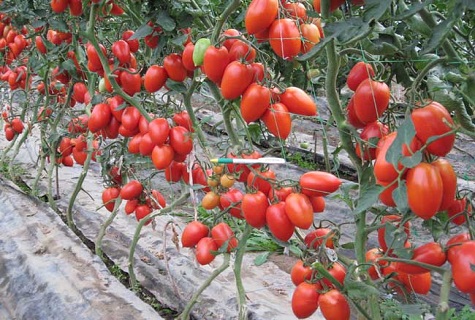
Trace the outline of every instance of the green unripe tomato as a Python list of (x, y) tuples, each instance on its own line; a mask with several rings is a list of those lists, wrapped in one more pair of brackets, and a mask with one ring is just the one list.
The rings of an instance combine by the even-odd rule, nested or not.
[(193, 52), (193, 56), (192, 56), (195, 66), (199, 66), (203, 65), (204, 55), (207, 49), (211, 44), (210, 40), (207, 38), (200, 38), (195, 44), (195, 46)]
[(105, 79), (103, 78), (101, 78), (99, 82), (99, 86), (98, 87), (100, 93), (101, 91), (101, 93), (106, 91), (105, 83)]

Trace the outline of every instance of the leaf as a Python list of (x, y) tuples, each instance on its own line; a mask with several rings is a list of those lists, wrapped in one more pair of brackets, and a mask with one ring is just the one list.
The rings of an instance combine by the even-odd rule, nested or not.
[(169, 88), (169, 89), (179, 93), (185, 93), (187, 90), (187, 88), (183, 83), (174, 81), (170, 79), (167, 79), (166, 84), (167, 88)]
[(172, 31), (175, 29), (176, 25), (175, 21), (168, 15), (167, 11), (160, 11), (155, 21), (159, 25), (165, 30), (168, 31)]
[(403, 157), (400, 162), (401, 162), (402, 165), (407, 168), (412, 168), (419, 164), (421, 161), (422, 163), (423, 156), (422, 152), (419, 150), (412, 155), (408, 157)]
[(398, 186), (394, 191), (393, 189), (392, 195), (394, 202), (395, 202), (399, 212), (401, 213), (405, 213), (409, 211), (409, 208), (407, 198), (407, 193), (406, 184), (404, 180), (400, 180)]
[(344, 286), (348, 296), (351, 299), (359, 300), (363, 299), (367, 300), (369, 296), (374, 295), (374, 296), (378, 296), (379, 294), (378, 290), (374, 287), (359, 281), (345, 281)]
[(412, 16), (417, 13), (423, 8), (430, 4), (432, 4), (433, 0), (428, 0), (418, 3), (412, 3), (410, 7), (406, 10), (396, 15), (393, 19), (396, 20), (404, 20)]
[(384, 188), (378, 185), (374, 185), (364, 190), (362, 190), (362, 196), (358, 199), (358, 203), (356, 207), (353, 211), (353, 214), (358, 214), (366, 210), (372, 206), (372, 205), (378, 201), (379, 195), (383, 189)]
[(459, 16), (458, 10), (454, 10), (452, 15), (450, 15), (447, 19), (443, 21), (438, 24), (432, 29), (433, 31), (431, 36), (423, 47), (421, 54), (429, 53), (433, 51), (442, 44), (442, 43), (452, 31), (454, 26), (458, 20)]
[(367, 22), (371, 21), (375, 21), (379, 20), (390, 7), (393, 1), (391, 0), (366, 0), (365, 3), (365, 10), (363, 16), (363, 21)]
[(353, 242), (348, 242), (350, 243), (345, 243), (340, 245), (340, 247), (344, 248), (345, 249), (354, 249), (355, 247), (355, 243)]
[(394, 250), (403, 249), (407, 249), (404, 247), (406, 240), (407, 242), (407, 235), (405, 231), (404, 232), (404, 227), (403, 225), (399, 227), (389, 222), (385, 222), (385, 227), (384, 238), (388, 248), (392, 248)]
[(254, 265), (256, 266), (260, 266), (266, 262), (267, 262), (269, 255), (270, 257), (270, 252), (265, 252), (263, 253), (258, 255), (254, 260)]
[(398, 128), (396, 138), (392, 144), (389, 148), (386, 155), (386, 161), (392, 164), (395, 168), (398, 167), (398, 164), (402, 157), (401, 151), (404, 144), (408, 146), (410, 145), (416, 133), (414, 125), (411, 118), (407, 117), (401, 124)]
[(144, 24), (135, 31), (133, 35), (128, 40), (141, 39), (149, 35), (154, 31), (152, 27), (151, 28), (148, 24)]

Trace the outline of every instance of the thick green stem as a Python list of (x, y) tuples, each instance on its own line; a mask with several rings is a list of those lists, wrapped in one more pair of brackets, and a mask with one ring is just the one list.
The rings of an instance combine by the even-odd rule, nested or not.
[(177, 319), (186, 320), (190, 319), (191, 310), (197, 301), (202, 292), (211, 284), (213, 280), (228, 268), (230, 263), (230, 254), (225, 253), (223, 262), (219, 268), (215, 269), (208, 279), (200, 286), (192, 297), (187, 304), (183, 312)]
[(384, 261), (391, 262), (401, 262), (428, 269), (429, 271), (433, 271), (443, 275), (448, 271), (444, 268), (421, 262), (407, 259), (389, 257), (385, 257), (381, 259)]
[(101, 260), (104, 260), (103, 252), (102, 247), (102, 241), (105, 235), (107, 227), (111, 224), (117, 215), (119, 211), (120, 204), (122, 199), (119, 197), (115, 199), (114, 206), (114, 207), (112, 212), (108, 219), (102, 224), (96, 239), (95, 244), (95, 252), (97, 256), (101, 258)]
[(439, 302), (437, 309), (436, 316), (435, 320), (448, 320), (449, 318), (449, 298), (451, 287), (452, 279), (452, 275), (450, 270), (446, 270), (443, 274), (442, 283), (440, 291)]
[(242, 282), (242, 278), (241, 274), (243, 258), (246, 251), (246, 244), (251, 234), (253, 227), (248, 224), (247, 223), (239, 243), (239, 246), (237, 250), (234, 265), (234, 272), (236, 285), (238, 293), (238, 301), (239, 315), (239, 319), (247, 319), (247, 310), (246, 295), (244, 287)]
[(216, 44), (220, 34), (223, 26), (230, 14), (234, 12), (240, 5), (241, 0), (234, 0), (229, 3), (229, 4), (219, 17), (216, 18), (216, 24), (213, 31), (211, 38), (211, 42), (212, 44)]

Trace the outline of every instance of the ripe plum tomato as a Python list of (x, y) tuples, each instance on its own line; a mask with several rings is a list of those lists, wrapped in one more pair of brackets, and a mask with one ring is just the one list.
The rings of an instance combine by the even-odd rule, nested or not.
[(252, 0), (246, 12), (244, 21), (247, 32), (251, 35), (261, 32), (266, 29), (269, 28), (276, 18), (278, 13), (279, 4), (279, 0)]
[(387, 83), (375, 81), (371, 79), (365, 79), (359, 85), (354, 94), (354, 103), (355, 113), (360, 122), (366, 124), (374, 122), (379, 118), (388, 107), (390, 99), (390, 90)]
[(376, 159), (376, 149), (377, 141), (388, 134), (389, 134), (389, 128), (385, 125), (378, 121), (371, 123), (366, 125), (360, 135), (361, 142), (356, 144), (356, 152), (358, 156), (362, 159), (367, 161)]
[(299, 182), (301, 189), (302, 193), (308, 196), (326, 196), (338, 190), (342, 182), (341, 180), (334, 175), (330, 173), (322, 171), (310, 171), (305, 173), (300, 177)]
[[(427, 220), (434, 216), (438, 211), (442, 202), (444, 189), (443, 188), (443, 181), (438, 169), (433, 165), (426, 163), (421, 163), (416, 166), (408, 170), (406, 179), (408, 204), (413, 213), (425, 220)], [(430, 202), (426, 200), (430, 198)]]
[(312, 205), (313, 211), (315, 213), (320, 213), (324, 211), (325, 209), (326, 201), (325, 203), (325, 198), (322, 196), (310, 196), (309, 199)]
[[(138, 204), (135, 210), (135, 216), (137, 221), (139, 221), (143, 219), (152, 212), (152, 208), (147, 204)], [(147, 225), (151, 222), (151, 219), (144, 224)]]
[(274, 103), (266, 110), (261, 119), (264, 123), (271, 134), (280, 139), (284, 140), (290, 135), (291, 131), (292, 121), (290, 113), (288, 112), (288, 108), (282, 103)]
[(267, 207), (266, 212), (266, 222), (272, 234), (278, 239), (285, 242), (289, 240), (292, 236), (294, 232), (295, 227), (288, 217), (285, 211), (285, 202), (282, 201), (271, 205)]
[(223, 42), (223, 46), (227, 48), (228, 50), (229, 51), (234, 43), (235, 42), (239, 39), (235, 38), (228, 38), (231, 37), (236, 37), (241, 35), (241, 32), (235, 29), (231, 28), (230, 29), (226, 29), (222, 34), (222, 35), (225, 39)]
[[(454, 123), (448, 111), (444, 106), (437, 102), (433, 101), (424, 107), (414, 110), (411, 115), (412, 120), (416, 131), (416, 135), (424, 144), (427, 143), (428, 139), (435, 136), (446, 134), (452, 130)], [(455, 139), (455, 133), (452, 133), (429, 143), (427, 147), (428, 152), (434, 155), (442, 157), (448, 154), (454, 145)]]
[(170, 127), (168, 122), (167, 119), (163, 118), (155, 118), (149, 123), (148, 128), (148, 132), (153, 142), (157, 145), (162, 145), (165, 143), (169, 136)]
[(456, 193), (457, 189), (457, 176), (452, 166), (448, 160), (442, 158), (439, 158), (431, 163), (431, 164), (437, 168), (441, 177), (443, 186), (443, 195), (442, 202), (439, 209), (440, 211), (447, 210), (455, 200)]
[(172, 161), (172, 162), (169, 167), (168, 166), (165, 170), (165, 177), (168, 182), (177, 182), (181, 180), (182, 178), (183, 171), (186, 170), (186, 164), (182, 162)]
[(350, 308), (348, 302), (343, 294), (339, 291), (335, 289), (332, 289), (327, 292), (320, 295), (319, 299), (320, 309), (322, 313), (326, 320), (350, 320)]
[(214, 239), (218, 247), (219, 248), (221, 248), (226, 242), (227, 244), (227, 250), (229, 253), (232, 249), (237, 248), (238, 244), (238, 241), (229, 225), (224, 222), (221, 222), (213, 227), (211, 231), (212, 238)]
[(122, 40), (125, 40), (129, 45), (130, 51), (133, 53), (137, 52), (139, 49), (140, 44), (138, 39), (129, 39), (134, 35), (134, 31), (130, 30), (127, 30), (123, 32), (122, 36)]
[(243, 193), (238, 189), (234, 188), (230, 188), (227, 192), (221, 194), (220, 199), (220, 207), (222, 210), (227, 209), (229, 208), (229, 212), (232, 216), (238, 218), (238, 219), (242, 219), (244, 218), (241, 207), (241, 202), (243, 198)]
[(296, 24), (293, 20), (286, 18), (282, 19), (276, 19), (271, 25), (269, 31), (269, 42), (275, 54), (282, 58), (287, 60), (291, 59), (300, 53), (301, 49), (301, 35), (299, 30)]
[(163, 170), (167, 168), (172, 162), (175, 154), (174, 150), (171, 146), (167, 144), (162, 144), (164, 145), (157, 145), (153, 148), (151, 156), (152, 157), (152, 161), (155, 167), (159, 170)]
[(223, 76), (221, 84), (221, 92), (224, 98), (228, 100), (232, 100), (237, 98), (243, 94), (249, 86), (254, 80), (254, 71), (252, 67), (248, 64), (244, 64), (238, 61), (233, 61), (227, 65), (225, 70)]
[[(320, 34), (318, 28), (315, 24), (311, 23), (300, 24), (300, 28), (302, 35), (301, 53), (306, 53), (310, 51), (316, 44), (320, 42)], [(295, 4), (297, 3), (293, 3), (291, 4)]]
[(464, 213), (465, 211), (470, 217), (472, 212), (472, 207), (471, 203), (466, 199), (468, 198), (462, 198), (460, 199), (455, 199), (452, 203), (447, 209), (447, 212), (449, 217), (454, 224), (459, 225), (466, 223), (466, 217)]
[(114, 208), (115, 204), (115, 200), (119, 197), (120, 193), (120, 188), (116, 187), (109, 187), (104, 190), (102, 194), (102, 199), (104, 206), (108, 211), (112, 212)]
[[(440, 244), (436, 242), (429, 242), (414, 249), (412, 260), (415, 261), (428, 264), (435, 266), (441, 266), (445, 263), (447, 258), (444, 250)], [(431, 271), (422, 267), (407, 263), (399, 262), (396, 269), (399, 271), (409, 274), (421, 274)]]
[(294, 285), (298, 286), (301, 283), (308, 280), (311, 280), (313, 271), (312, 270), (310, 266), (306, 266), (303, 261), (299, 259), (294, 265), (291, 270), (291, 279)]
[(121, 188), (120, 194), (121, 198), (125, 200), (130, 200), (138, 198), (141, 194), (143, 190), (143, 185), (137, 180), (131, 180)]
[(186, 128), (188, 131), (193, 132), (194, 132), (193, 125), (192, 127), (192, 122), (189, 115), (187, 111), (182, 111), (174, 114), (172, 118), (173, 122), (178, 125)]
[(292, 310), (295, 316), (300, 319), (307, 318), (311, 316), (318, 309), (321, 286), (317, 284), (302, 282), (296, 288), (292, 296)]
[(260, 170), (251, 171), (247, 177), (247, 184), (249, 188), (257, 189), (267, 195), (271, 187), (271, 183), (276, 180), (275, 172), (270, 169), (265, 169), (261, 168)]
[(307, 234), (305, 238), (304, 237), (304, 242), (308, 248), (312, 248), (317, 249), (325, 242), (325, 246), (329, 248), (334, 248), (334, 241), (336, 238), (335, 232), (332, 230), (328, 228), (319, 228), (315, 230), (314, 230)]
[(144, 76), (144, 87), (147, 92), (152, 93), (153, 93), (161, 89), (166, 82), (168, 75), (164, 67), (157, 65), (151, 65), (147, 70), (147, 71)]
[(199, 264), (204, 265), (211, 263), (215, 258), (215, 255), (211, 252), (216, 251), (220, 248), (219, 247), (213, 238), (209, 237), (204, 237), (199, 240), (199, 241), (196, 246), (196, 248), (195, 252), (196, 258)]
[(379, 248), (373, 248), (369, 250), (368, 250), (365, 255), (365, 259), (367, 263), (372, 263), (372, 265), (367, 270), (370, 277), (374, 280), (379, 279), (380, 275), (377, 270), (380, 269), (388, 264), (388, 262), (381, 259), (384, 255), (384, 252)]
[(457, 247), (456, 252), (457, 254), (452, 257), (451, 261), (452, 271), (452, 275), (454, 282), (455, 286), (462, 292), (471, 294), (475, 293), (475, 272), (473, 269), (473, 265), (475, 265), (475, 241), (472, 240), (464, 242), (459, 246)]
[(128, 69), (120, 72), (120, 83), (122, 88), (125, 92), (131, 96), (141, 91), (141, 87), (142, 81), (140, 73), (136, 70), (132, 68)]
[(129, 63), (131, 59), (131, 53), (129, 45), (126, 41), (122, 40), (117, 40), (112, 44), (111, 49), (113, 54), (118, 60), (120, 64), (121, 65), (125, 65)]
[(371, 78), (375, 76), (375, 73), (373, 68), (371, 64), (363, 62), (364, 61), (359, 61), (353, 66), (348, 75), (347, 80), (347, 85), (352, 91), (356, 91), (356, 90), (361, 83), (362, 82), (366, 79)]
[(180, 55), (176, 53), (173, 53), (166, 56), (163, 61), (163, 66), (165, 69), (170, 79), (179, 82), (183, 82), (186, 78), (188, 73), (186, 68), (185, 68), (183, 64), (181, 55)]
[(285, 104), (288, 109), (290, 113), (307, 116), (313, 116), (317, 115), (317, 107), (313, 99), (306, 92), (299, 88), (293, 86), (286, 88), (284, 92), (280, 94), (279, 98), (281, 103)]
[(429, 293), (431, 286), (432, 280), (431, 276), (431, 272), (429, 272), (418, 274), (407, 274), (402, 272), (398, 272), (397, 279), (403, 283), (407, 291), (425, 295)]
[(139, 149), (139, 153), (143, 156), (147, 156), (151, 155), (152, 152), (155, 145), (155, 144), (152, 140), (149, 133), (148, 132), (144, 134), (143, 134), (141, 139), (140, 140)]
[[(332, 12), (339, 8), (340, 6), (344, 4), (345, 0), (331, 0), (330, 3), (330, 12)], [(313, 6), (316, 12), (321, 13), (321, 0), (313, 0)]]
[(193, 57), (194, 45), (193, 43), (189, 42), (185, 47), (182, 54), (182, 62), (184, 67), (189, 71), (193, 71), (197, 68), (196, 67), (193, 61)]
[(239, 40), (234, 43), (229, 51), (230, 62), (231, 61), (240, 60), (244, 60), (248, 62), (253, 62), (256, 56), (256, 51), (252, 46), (245, 42), (240, 40)]
[(366, 127), (366, 124), (361, 122), (358, 118), (354, 107), (354, 95), (353, 95), (348, 102), (346, 109), (346, 114), (348, 123), (349, 123), (357, 129)]
[(467, 232), (463, 233), (461, 233), (451, 237), (447, 242), (445, 247), (447, 248), (447, 260), (451, 263), (458, 254), (457, 251), (461, 244), (467, 241), (468, 241), (472, 240), (470, 234)]
[(304, 229), (309, 229), (313, 222), (313, 210), (312, 205), (309, 199), (306, 195), (299, 193), (292, 193), (287, 196), (285, 203), (285, 211), (290, 221), (297, 227)]
[(227, 48), (223, 45), (222, 47), (218, 48), (214, 46), (209, 46), (206, 50), (204, 54), (203, 65), (203, 71), (210, 80), (217, 84), (221, 83), (226, 68), (230, 62), (230, 56)]
[(291, 193), (293, 192), (293, 191), (292, 187), (282, 187), (278, 186), (274, 188), (271, 188), (269, 191), (268, 197), (271, 202), (274, 201), (285, 201), (286, 197)]
[(61, 13), (67, 9), (69, 4), (68, 1), (69, 0), (51, 0), (50, 3), (51, 8), (53, 12), (57, 13)]
[[(334, 278), (342, 285), (343, 285), (346, 274), (346, 269), (343, 265), (338, 262), (335, 262), (328, 266), (327, 270), (333, 278)], [(323, 277), (322, 281), (326, 286), (330, 288), (334, 288), (334, 284), (328, 279)]]
[(110, 107), (108, 104), (104, 103), (100, 103), (96, 105), (95, 105), (91, 113), (91, 115), (88, 122), (88, 127), (90, 131), (94, 133), (99, 131), (103, 129), (108, 125), (110, 121), (112, 116), (111, 112)]
[(198, 221), (192, 221), (186, 225), (183, 231), (181, 238), (181, 242), (183, 247), (192, 247), (196, 246), (199, 241), (203, 238), (207, 236), (209, 232), (209, 228), (205, 225), (202, 223)]
[(244, 120), (248, 123), (253, 122), (261, 118), (266, 112), (270, 105), (271, 97), (270, 89), (261, 85), (256, 83), (252, 83), (246, 90), (243, 95), (241, 100), (240, 107), (241, 114)]
[(266, 225), (266, 211), (269, 205), (267, 195), (260, 191), (253, 193), (248, 193), (244, 194), (241, 205), (242, 212), (247, 223), (255, 228), (259, 229)]
[(191, 135), (189, 131), (184, 127), (180, 126), (176, 126), (171, 128), (169, 132), (169, 138), (171, 147), (174, 149), (175, 153), (182, 155), (186, 155), (190, 153), (193, 148), (193, 143)]
[(392, 194), (394, 190), (399, 186), (397, 179), (393, 182), (386, 182), (378, 181), (377, 179), (376, 184), (381, 186), (385, 188), (379, 195), (379, 200), (384, 204), (387, 206), (392, 207), (396, 207), (396, 204), (393, 198)]

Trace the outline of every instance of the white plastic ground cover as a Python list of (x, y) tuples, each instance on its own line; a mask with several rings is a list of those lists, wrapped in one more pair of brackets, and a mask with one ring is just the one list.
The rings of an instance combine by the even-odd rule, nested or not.
[(116, 278), (111, 275), (105, 265), (66, 227), (58, 216), (49, 207), (21, 193), (0, 177), (0, 319), (57, 320), (135, 319), (162, 319), (155, 310), (122, 285)]

